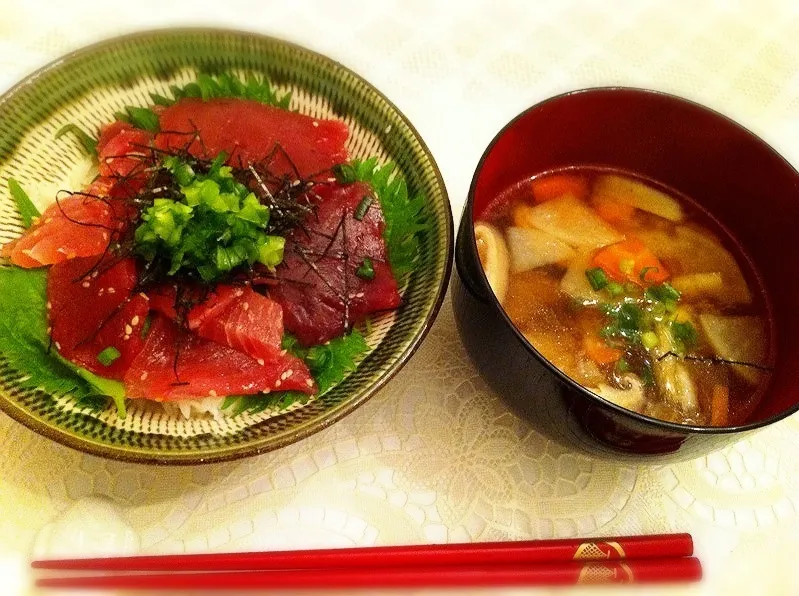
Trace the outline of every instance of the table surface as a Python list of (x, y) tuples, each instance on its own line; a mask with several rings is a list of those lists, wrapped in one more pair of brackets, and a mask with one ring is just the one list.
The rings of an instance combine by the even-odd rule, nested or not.
[[(692, 462), (663, 466), (619, 465), (593, 459), (552, 444), (506, 410), (469, 363), (455, 330), (449, 298), (423, 346), (394, 380), (358, 411), (324, 431), (281, 451), (234, 462), (196, 467), (158, 468), (107, 461), (54, 444), (0, 415), (0, 572), (4, 594), (29, 594), (27, 564), (31, 556), (86, 553), (156, 553), (523, 539), (690, 531), (707, 572), (704, 582), (689, 589), (662, 589), (662, 593), (796, 595), (799, 591), (795, 554), (799, 549), (799, 416), (795, 416), (729, 448)], [(520, 110), (556, 93), (589, 86), (634, 85), (675, 93), (719, 109), (764, 138), (796, 166), (799, 162), (799, 4), (794, 1), (650, 0), (635, 2), (436, 2), (428, 0), (330, 3), (301, 1), (158, 2), (149, 0), (105, 4), (1, 0), (0, 13), (0, 90), (71, 49), (124, 32), (176, 25), (211, 25), (262, 32), (300, 43), (342, 62), (381, 89), (413, 122), (433, 152), (444, 175), (457, 224), (474, 167), (493, 135)]]

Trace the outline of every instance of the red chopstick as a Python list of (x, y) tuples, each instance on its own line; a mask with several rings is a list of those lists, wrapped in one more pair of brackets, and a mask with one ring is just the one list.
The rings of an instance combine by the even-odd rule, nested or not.
[(286, 551), (144, 556), (76, 559), (38, 560), (32, 563), (33, 568), (44, 569), (121, 571), (245, 571), (325, 568), (332, 569), (453, 566), (545, 563), (549, 562), (668, 558), (687, 557), (693, 554), (692, 536), (684, 534), (673, 534), (599, 538), (428, 545), (372, 547)]
[(629, 583), (656, 583), (697, 581), (702, 577), (701, 565), (696, 558), (659, 558), (626, 561), (562, 562), (528, 565), (463, 565), (455, 566), (354, 569), (307, 569), (163, 574), (153, 575), (130, 574), (87, 577), (41, 578), (35, 583), (39, 587), (85, 589), (216, 590), (227, 591), (249, 589), (259, 590), (405, 588), (416, 587), (437, 588), (523, 586)]

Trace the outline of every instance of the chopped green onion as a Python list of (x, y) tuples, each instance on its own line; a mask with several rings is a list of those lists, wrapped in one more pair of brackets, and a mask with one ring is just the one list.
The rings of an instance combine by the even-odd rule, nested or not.
[(354, 212), (353, 217), (356, 220), (361, 221), (367, 213), (369, 208), (373, 202), (374, 198), (366, 194), (361, 200)]
[(656, 274), (659, 270), (659, 268), (655, 266), (648, 266), (642, 268), (640, 273), (639, 276), (640, 281), (645, 282), (646, 282), (646, 276), (649, 271), (654, 271)]
[(15, 179), (9, 177), (8, 182), (8, 187), (12, 197), (16, 204), (21, 216), (23, 223), (26, 228), (31, 226), (34, 217), (39, 217), (40, 213), (27, 194)]
[(334, 167), (334, 173), (339, 182), (343, 184), (347, 184), (355, 182), (358, 179), (357, 174), (353, 166), (345, 163), (346, 164), (340, 164)]
[(598, 291), (604, 288), (608, 285), (609, 281), (606, 274), (602, 268), (596, 267), (585, 271), (585, 274), (590, 284), (594, 291)]
[(305, 357), (305, 361), (312, 372), (315, 372), (327, 366), (331, 358), (330, 347), (323, 345), (319, 345), (311, 348)]
[(146, 338), (152, 325), (153, 317), (149, 314), (145, 317), (140, 334), (141, 338), (144, 339)]
[(628, 372), (632, 369), (626, 359), (620, 358), (617, 362), (615, 366), (616, 370), (619, 374), (623, 374)]
[(620, 295), (624, 293), (624, 287), (620, 284), (616, 282), (609, 282), (605, 288), (612, 298)]
[(647, 349), (652, 349), (656, 347), (659, 343), (659, 339), (656, 333), (652, 331), (647, 331), (641, 334), (641, 342), (643, 346)]
[(110, 346), (102, 350), (97, 356), (97, 360), (103, 365), (107, 367), (114, 363), (118, 359), (122, 356), (120, 352), (116, 347)]
[(356, 275), (360, 278), (366, 280), (373, 280), (375, 276), (375, 273), (372, 260), (366, 256), (361, 264), (356, 271)]
[(670, 331), (672, 336), (677, 344), (678, 350), (682, 352), (696, 344), (698, 340), (698, 334), (696, 328), (689, 322), (682, 322), (672, 321), (670, 325)]
[(678, 301), (681, 295), (682, 294), (667, 282), (647, 288), (645, 292), (645, 297), (652, 301), (664, 302), (665, 303)]
[(126, 109), (128, 116), (128, 121), (134, 126), (141, 129), (156, 133), (160, 130), (159, 118), (151, 109), (131, 106), (127, 106)]

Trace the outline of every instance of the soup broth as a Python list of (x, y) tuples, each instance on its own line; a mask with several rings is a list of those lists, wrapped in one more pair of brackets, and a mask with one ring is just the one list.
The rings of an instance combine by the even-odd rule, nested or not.
[(579, 166), (548, 173), (518, 183), (499, 196), (474, 224), (478, 250), (488, 281), (511, 321), (539, 353), (572, 379), (607, 400), (638, 413), (676, 423), (706, 426), (731, 426), (744, 421), (767, 386), (774, 357), (772, 325), (766, 295), (751, 262), (731, 235), (712, 217), (687, 198), (631, 173)]

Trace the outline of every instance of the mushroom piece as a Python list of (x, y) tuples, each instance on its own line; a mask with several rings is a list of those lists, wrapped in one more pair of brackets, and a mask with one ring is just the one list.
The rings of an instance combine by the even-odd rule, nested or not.
[(508, 248), (502, 233), (493, 226), (485, 222), (479, 222), (475, 225), (474, 232), (478, 253), (482, 266), (492, 290), (501, 304), (504, 300), (507, 293), (510, 262)]
[(642, 382), (640, 378), (633, 374), (628, 374), (621, 378), (626, 388), (619, 388), (604, 384), (600, 384), (591, 390), (606, 400), (625, 408), (639, 413), (643, 412), (645, 404), (645, 399)]

